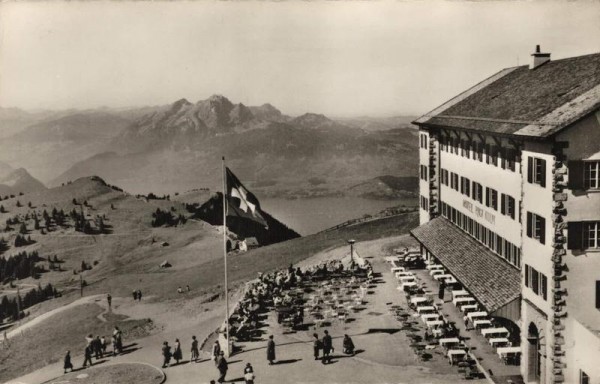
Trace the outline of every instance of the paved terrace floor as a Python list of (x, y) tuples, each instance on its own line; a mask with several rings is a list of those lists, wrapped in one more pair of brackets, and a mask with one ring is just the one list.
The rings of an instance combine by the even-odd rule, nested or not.
[[(412, 383), (450, 384), (465, 382), (457, 367), (449, 365), (441, 346), (428, 351), (428, 361), (423, 361), (416, 355), (411, 346), (414, 342), (409, 334), (423, 336), (425, 327), (419, 319), (410, 317), (403, 324), (398, 321), (392, 307), (399, 307), (408, 312), (405, 296), (396, 289), (397, 283), (380, 251), (382, 246), (380, 241), (356, 244), (358, 251), (372, 262), (375, 272), (380, 274), (365, 297), (366, 303), (363, 310), (351, 316), (352, 320), (346, 323), (334, 321), (330, 326), (287, 334), (276, 322), (274, 313), (269, 313), (261, 340), (238, 344), (242, 351), (229, 357), (228, 382), (243, 382), (243, 369), (248, 361), (253, 365), (256, 376), (256, 383), (267, 384), (296, 383)], [(103, 365), (131, 362), (144, 362), (159, 367), (162, 361), (160, 348), (163, 340), (173, 341), (176, 337), (183, 341), (184, 360), (182, 364), (164, 369), (167, 384), (207, 383), (218, 378), (218, 373), (212, 361), (205, 356), (199, 363), (189, 363), (189, 340), (192, 334), (203, 335), (218, 327), (220, 314), (209, 324), (203, 324), (193, 329), (184, 329), (152, 336), (134, 341), (131, 353), (107, 359)], [(332, 364), (324, 365), (313, 358), (312, 335), (315, 331), (322, 337), (324, 329), (328, 329), (334, 340), (335, 351)], [(10, 382), (28, 384), (61, 381), (62, 363), (56, 363)], [(277, 346), (277, 364), (270, 366), (266, 360), (266, 337), (272, 333)], [(351, 335), (357, 350), (355, 357), (343, 355), (341, 339), (344, 333)], [(73, 356), (74, 366), (79, 367), (83, 360), (83, 356)], [(483, 379), (468, 382), (487, 382)], [(77, 383), (86, 383), (84, 378)], [(453, 308), (445, 308), (446, 313)]]

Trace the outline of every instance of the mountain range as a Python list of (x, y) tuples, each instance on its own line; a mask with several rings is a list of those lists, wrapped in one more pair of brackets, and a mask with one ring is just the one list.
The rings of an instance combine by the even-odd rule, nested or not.
[[(391, 118), (381, 119), (366, 118), (335, 120), (320, 114), (309, 113), (295, 117), (287, 116), (272, 105), (250, 106), (232, 102), (224, 96), (215, 95), (192, 104), (184, 98), (169, 105), (122, 110), (106, 109), (56, 113), (45, 119), (29, 116), (33, 123), (0, 140), (0, 160), (25, 168), (49, 186), (56, 186), (84, 176), (96, 175), (133, 193), (171, 193), (197, 188), (221, 189), (221, 157), (225, 156), (229, 167), (250, 187), (263, 195), (293, 197), (335, 195), (344, 194), (354, 186), (384, 175), (396, 177), (416, 177), (416, 130), (399, 120)], [(0, 128), (6, 126), (0, 112)]]

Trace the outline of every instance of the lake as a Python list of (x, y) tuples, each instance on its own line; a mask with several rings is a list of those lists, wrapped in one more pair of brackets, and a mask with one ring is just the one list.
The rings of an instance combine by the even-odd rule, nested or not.
[(414, 206), (418, 204), (418, 199), (414, 198), (390, 200), (374, 200), (355, 197), (324, 197), (320, 198), (296, 199), (291, 200), (280, 198), (268, 198), (260, 200), (262, 209), (303, 236), (315, 233), (354, 218), (361, 217), (365, 214), (374, 214), (386, 208), (398, 206), (404, 204), (408, 206)]

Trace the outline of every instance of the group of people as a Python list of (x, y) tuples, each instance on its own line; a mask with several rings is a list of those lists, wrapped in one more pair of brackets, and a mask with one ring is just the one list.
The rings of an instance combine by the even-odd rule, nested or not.
[[(325, 330), (323, 338), (319, 339), (317, 332), (313, 334), (314, 339), (313, 344), (313, 349), (315, 361), (321, 359), (322, 363), (326, 364), (330, 363), (332, 358), (331, 353), (335, 352), (335, 348), (333, 346), (332, 338), (329, 334), (328, 330)], [(353, 341), (349, 335), (345, 334), (343, 340), (343, 351), (345, 354), (354, 355), (355, 353), (355, 347)], [(321, 349), (322, 351), (322, 357), (320, 357)]]
[[(183, 358), (183, 352), (182, 354), (181, 343), (177, 337), (173, 346), (173, 351), (171, 351), (171, 346), (169, 346), (168, 342), (164, 340), (162, 349), (163, 363), (162, 368), (166, 368), (170, 366), (171, 359), (175, 359), (175, 365), (178, 365)], [(198, 343), (195, 336), (192, 336), (192, 360), (197, 361), (198, 357)], [(195, 354), (195, 359), (193, 358)]]
[[(92, 334), (91, 334), (86, 337), (86, 345), (84, 351), (84, 360), (82, 368), (93, 365), (92, 359), (94, 356), (96, 360), (102, 359), (107, 353), (108, 339), (104, 336), (97, 336), (94, 338)], [(118, 326), (115, 326), (112, 336), (112, 345), (113, 349), (112, 354), (115, 356), (123, 352), (122, 333)], [(72, 361), (70, 350), (68, 350), (64, 357), (63, 369), (65, 374), (69, 371), (73, 371), (74, 367)]]

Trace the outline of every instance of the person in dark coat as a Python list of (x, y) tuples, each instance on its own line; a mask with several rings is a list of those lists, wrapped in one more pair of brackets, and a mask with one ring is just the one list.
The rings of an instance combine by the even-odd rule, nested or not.
[(165, 368), (169, 366), (170, 365), (171, 353), (171, 347), (169, 346), (167, 341), (165, 341), (162, 348), (163, 362), (162, 368)]
[(64, 369), (64, 373), (65, 375), (70, 368), (71, 372), (73, 370), (73, 366), (71, 360), (70, 350), (68, 350), (64, 358), (64, 363), (63, 367)]
[(223, 383), (225, 380), (226, 375), (228, 368), (228, 364), (224, 356), (224, 352), (222, 350), (217, 360), (217, 367), (219, 371), (220, 375), (218, 381), (219, 383)]
[(88, 361), (90, 366), (94, 365), (93, 364), (92, 359), (93, 350), (91, 345), (87, 345), (84, 352), (84, 359), (83, 368), (86, 368), (87, 366)]
[(273, 365), (273, 361), (276, 360), (275, 348), (275, 344), (273, 339), (273, 335), (269, 335), (269, 340), (267, 344), (267, 360), (269, 361), (269, 365)]
[(220, 345), (217, 339), (215, 341), (212, 348), (212, 358), (214, 361), (215, 365), (218, 365), (219, 355), (220, 357), (221, 351)]
[(196, 336), (192, 336), (191, 353), (191, 360), (197, 362), (199, 355), (198, 341), (196, 338)]
[(93, 349), (96, 360), (98, 360), (103, 357), (102, 346), (102, 341), (100, 340), (100, 336), (97, 336), (92, 342)]
[(107, 300), (109, 311), (111, 311), (112, 298), (110, 294), (107, 294)]
[(445, 290), (446, 286), (445, 281), (444, 279), (441, 279), (441, 281), (439, 285), (439, 290), (438, 295), (439, 299), (443, 301), (445, 296)]
[(325, 364), (331, 362), (331, 358), (330, 353), (334, 351), (334, 349), (332, 343), (332, 339), (327, 330), (324, 331), (325, 334), (322, 341), (323, 347), (323, 354), (322, 363)]
[(355, 347), (351, 338), (346, 334), (344, 336), (343, 343), (343, 347), (344, 353), (354, 355), (354, 351)]
[(138, 295), (137, 290), (133, 290), (132, 292), (133, 300), (136, 301), (138, 297)]
[(176, 339), (174, 347), (173, 358), (176, 362), (176, 364), (179, 364), (180, 360), (182, 360), (183, 356), (182, 355), (181, 345), (179, 339)]
[(138, 289), (137, 292), (137, 297), (138, 301), (141, 301), (142, 297), (142, 291)]
[(317, 332), (313, 334), (314, 339), (313, 344), (313, 348), (314, 356), (315, 360), (319, 360), (319, 357), (320, 351), (322, 348), (322, 342), (319, 340)]

